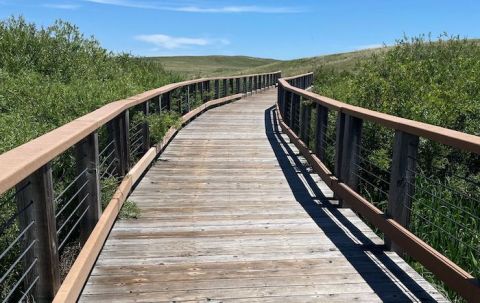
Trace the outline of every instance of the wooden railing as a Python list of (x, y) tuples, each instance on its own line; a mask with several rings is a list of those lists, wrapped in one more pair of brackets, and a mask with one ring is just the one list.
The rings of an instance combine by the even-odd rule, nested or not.
[[(341, 102), (307, 91), (313, 80), (313, 73), (293, 77), (279, 79), (277, 109), (282, 130), (287, 134), (313, 168), (333, 191), (341, 206), (349, 206), (384, 234), (387, 246), (402, 255), (406, 254), (418, 261), (458, 294), (470, 302), (478, 302), (480, 295), (480, 287), (477, 279), (417, 236), (409, 228), (412, 205), (412, 199), (415, 194), (415, 180), (417, 152), (420, 138), (426, 139), (453, 147), (465, 152), (480, 154), (480, 137), (475, 136), (366, 109)], [(386, 212), (382, 211), (361, 194), (369, 179), (360, 173), (371, 173), (362, 166), (362, 133), (365, 123), (392, 130), (392, 153), (388, 180), (384, 180), (387, 203)], [(480, 226), (480, 219), (471, 213), (465, 213), (465, 221), (476, 220), (476, 226)], [(474, 256), (480, 250), (480, 242), (472, 248)], [(381, 177), (373, 175), (370, 180)]]
[[(175, 127), (171, 127), (160, 142), (150, 143), (149, 126), (146, 120), (135, 118), (175, 111), (180, 117), (183, 125), (210, 107), (238, 99), (245, 95), (275, 85), (281, 72), (221, 78), (207, 78), (171, 84), (122, 100), (113, 102), (12, 150), (0, 155), (0, 188), (2, 215), (0, 258), (1, 262), (0, 301), (6, 302), (30, 299), (40, 302), (48, 302), (55, 298), (57, 302), (76, 300), (101, 249), (106, 237), (131, 189), (152, 162), (178, 131)], [(78, 243), (82, 251), (74, 253), (75, 262), (62, 283), (61, 267), (69, 266), (60, 261), (67, 246)], [(107, 193), (105, 182), (113, 182), (113, 195)], [(102, 214), (102, 199), (107, 201)]]

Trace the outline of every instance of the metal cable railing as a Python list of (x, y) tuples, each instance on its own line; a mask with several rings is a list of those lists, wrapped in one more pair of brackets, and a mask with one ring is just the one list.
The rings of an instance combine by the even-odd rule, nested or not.
[[(414, 259), (432, 273), (452, 290), (472, 302), (480, 296), (480, 212), (480, 169), (469, 163), (480, 163), (480, 137), (475, 136), (392, 116), (353, 106), (309, 92), (305, 89), (313, 83), (313, 73), (279, 80), (279, 95), (277, 106), (281, 119), (280, 125), (309, 162), (316, 162), (317, 172), (340, 200), (340, 206), (347, 205), (355, 210), (372, 225), (377, 232), (383, 233), (388, 248)], [(442, 166), (434, 164), (438, 157)], [(459, 164), (463, 169), (464, 174), (459, 173)]]
[(25, 182), (9, 192), (0, 198), (0, 218), (1, 222), (0, 233), (0, 243), (2, 250), (0, 253), (0, 284), (2, 287), (0, 290), (0, 302), (4, 302), (19, 301), (31, 295), (31, 290), (38, 281), (38, 275), (32, 274), (32, 270), (36, 264), (36, 260), (25, 261), (25, 256), (32, 253), (37, 241), (36, 239), (31, 237), (32, 232), (36, 225), (35, 221), (27, 215), (33, 209), (33, 201), (26, 202), (16, 205), (17, 198), (27, 192), (31, 186), (30, 182)]
[[(246, 94), (251, 94), (260, 89), (274, 86), (280, 76), (279, 72), (222, 78), (213, 78), (193, 80), (167, 85), (124, 100), (114, 102), (0, 156), (0, 252), (0, 302), (27, 301), (52, 301), (71, 265), (88, 239), (104, 209), (108, 211), (109, 202), (125, 181), (134, 179), (128, 174), (140, 161), (153, 161), (152, 149), (164, 143), (153, 141), (150, 131), (154, 128), (147, 119), (169, 113), (178, 118), (192, 111), (197, 115), (208, 107), (235, 100)], [(179, 118), (183, 124), (191, 118)], [(142, 163), (141, 169), (145, 170), (148, 166)], [(135, 179), (142, 175), (136, 171)], [(115, 218), (108, 218), (112, 223)], [(110, 211), (108, 215), (116, 214)]]

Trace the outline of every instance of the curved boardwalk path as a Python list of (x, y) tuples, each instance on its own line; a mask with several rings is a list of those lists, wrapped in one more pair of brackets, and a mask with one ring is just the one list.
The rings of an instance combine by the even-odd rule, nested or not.
[(113, 302), (132, 301), (155, 302), (223, 302), (227, 301), (246, 302), (374, 302), (445, 301), (435, 290), (394, 253), (383, 251), (382, 242), (351, 210), (330, 207), (327, 199), (332, 194), (316, 175), (310, 175), (308, 168), (285, 137), (278, 133), (272, 107), (276, 98), (276, 90), (270, 90), (212, 110), (199, 117), (180, 132), (153, 167), (148, 172), (130, 197), (141, 209), (140, 219), (118, 221), (113, 228), (80, 299), (81, 302)]

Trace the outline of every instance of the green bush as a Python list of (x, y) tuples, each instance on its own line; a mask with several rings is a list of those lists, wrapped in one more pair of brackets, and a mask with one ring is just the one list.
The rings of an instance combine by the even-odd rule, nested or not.
[[(443, 35), (434, 42), (430, 37), (404, 38), (398, 41), (396, 45), (363, 60), (351, 71), (339, 72), (323, 67), (316, 71), (315, 92), (355, 105), (398, 116), (428, 123), (476, 135), (480, 135), (480, 47), (477, 41)], [(478, 205), (480, 194), (480, 164), (478, 155), (464, 152), (421, 138), (417, 160), (416, 190), (413, 200), (410, 229), (421, 238), (478, 278), (480, 274), (480, 248), (480, 209)], [(378, 175), (388, 179), (389, 173), (381, 173), (389, 170), (392, 151), (393, 131), (372, 123), (365, 123), (362, 138), (362, 152), (368, 169), (373, 171), (373, 175), (362, 174), (364, 178), (384, 192), (388, 192), (388, 184), (379, 182)], [(387, 197), (376, 194), (374, 189), (362, 185), (360, 192), (384, 211)], [(413, 265), (434, 282), (442, 285), (416, 263), (412, 261)], [(457, 296), (450, 292), (451, 299), (458, 300)]]
[(11, 18), (0, 22), (0, 101), (0, 131), (2, 135), (0, 142), (0, 153), (13, 148), (95, 109), (109, 102), (123, 98), (179, 80), (178, 76), (167, 72), (158, 64), (153, 61), (146, 61), (123, 54), (116, 55), (102, 48), (94, 38), (84, 38), (77, 27), (59, 20), (52, 26), (41, 28), (27, 22), (22, 18)]
[[(154, 61), (148, 61), (133, 57), (127, 54), (114, 54), (106, 50), (93, 38), (84, 37), (76, 26), (59, 20), (46, 28), (26, 22), (22, 17), (12, 18), (0, 22), (0, 134), (0, 153), (7, 151), (113, 101), (134, 95), (181, 79), (176, 75), (164, 71), (162, 67)], [(7, 194), (0, 195), (0, 220), (2, 227), (0, 238), (0, 252), (4, 251), (19, 233), (15, 218), (11, 219), (16, 210), (15, 199)], [(57, 196), (75, 178), (76, 174), (73, 152), (69, 150), (53, 160), (54, 189)], [(60, 255), (63, 275), (68, 271), (79, 250), (78, 232), (74, 232)], [(22, 262), (18, 262), (12, 273), (1, 283), (0, 300), (4, 299), (23, 272)], [(109, 202), (120, 181), (114, 177), (101, 179), (102, 199), (103, 208)], [(0, 271), (5, 272), (19, 256), (22, 247), (17, 243), (2, 260)], [(120, 216), (126, 218), (138, 216), (139, 210), (133, 202), (127, 201), (122, 209)], [(74, 193), (69, 191), (60, 201), (56, 201), (57, 207), (63, 205)], [(100, 145), (106, 142), (105, 129), (100, 128)], [(17, 291), (10, 300), (19, 299), (23, 293)], [(62, 223), (65, 218), (58, 217), (57, 224)], [(156, 124), (167, 123), (171, 120), (168, 116), (166, 120)], [(74, 211), (70, 208), (61, 215)], [(161, 131), (156, 131), (155, 135), (161, 136)], [(11, 220), (12, 224), (3, 224)]]

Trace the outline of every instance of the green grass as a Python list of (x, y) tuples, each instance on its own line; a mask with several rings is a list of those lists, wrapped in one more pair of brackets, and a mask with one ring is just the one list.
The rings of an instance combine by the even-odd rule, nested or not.
[(165, 69), (179, 73), (189, 78), (197, 78), (207, 76), (223, 76), (241, 73), (247, 69), (254, 68), (276, 62), (276, 60), (250, 57), (244, 56), (172, 56), (168, 57), (151, 57), (146, 59), (156, 62), (159, 62)]
[(327, 66), (339, 71), (348, 70), (352, 69), (358, 62), (372, 54), (385, 51), (385, 48), (377, 48), (337, 54), (319, 56), (290, 60), (279, 60), (258, 58), (241, 56), (184, 56), (162, 57), (151, 57), (146, 59), (159, 62), (165, 69), (183, 74), (186, 78), (194, 78), (206, 76), (237, 75), (244, 74), (263, 73), (277, 71), (281, 70), (283, 76), (290, 76), (313, 71), (321, 66)]
[(245, 73), (260, 73), (280, 70), (282, 72), (282, 76), (292, 76), (315, 71), (318, 67), (323, 66), (331, 68), (337, 71), (352, 70), (356, 64), (374, 53), (379, 53), (384, 52), (386, 48), (377, 48), (375, 49), (369, 49), (351, 52), (304, 58), (282, 61), (273, 62), (266, 65), (250, 68), (243, 71)]

